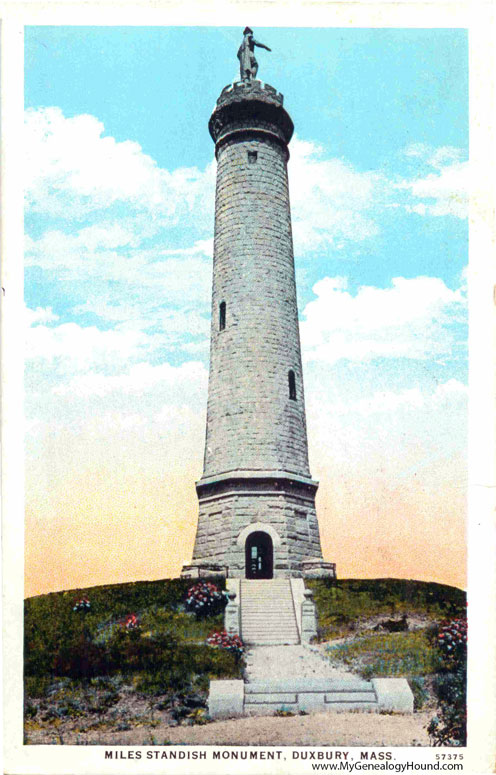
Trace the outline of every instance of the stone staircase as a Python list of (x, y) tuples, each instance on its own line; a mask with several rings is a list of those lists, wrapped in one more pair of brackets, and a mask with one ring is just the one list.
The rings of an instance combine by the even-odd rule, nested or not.
[(240, 586), (241, 622), (241, 637), (244, 643), (252, 645), (291, 645), (300, 643), (300, 639), (297, 625), (290, 579), (272, 579), (270, 580), (242, 580)]

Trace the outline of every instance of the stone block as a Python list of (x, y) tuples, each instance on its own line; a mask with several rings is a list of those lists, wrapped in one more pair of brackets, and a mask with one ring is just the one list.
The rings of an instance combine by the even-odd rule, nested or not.
[(336, 567), (335, 563), (324, 562), (323, 560), (315, 559), (302, 561), (302, 570), (305, 578), (336, 578)]
[(340, 691), (340, 692), (325, 693), (325, 702), (330, 704), (339, 703), (359, 703), (363, 702), (372, 703), (376, 703), (376, 696), (373, 691), (367, 692), (344, 692)]
[(227, 578), (228, 568), (225, 566), (217, 565), (210, 563), (200, 564), (198, 562), (183, 566), (181, 573), (181, 577), (194, 579), (203, 578), (207, 579), (223, 578)]
[(244, 707), (244, 684), (242, 680), (212, 680), (210, 684), (208, 702), (208, 711), (211, 718), (228, 718), (239, 717), (243, 715)]
[(280, 693), (258, 693), (249, 695), (249, 704), (274, 704), (279, 705), (298, 702), (296, 694)]
[(299, 709), (306, 712), (321, 711), (325, 711), (325, 695), (321, 692), (302, 692), (298, 694), (298, 703)]
[(373, 688), (371, 682), (356, 678), (344, 679), (325, 678), (321, 677), (303, 678), (294, 675), (294, 677), (278, 679), (267, 679), (263, 681), (258, 681), (246, 684), (246, 691), (247, 697), (251, 694), (268, 692), (269, 693), (289, 693), (312, 692), (332, 693), (337, 692), (372, 692)]
[(286, 711), (290, 711), (296, 715), (299, 711), (299, 707), (298, 703), (263, 704), (251, 703), (245, 703), (245, 716), (264, 716), (273, 715), (277, 710)]
[(376, 693), (379, 710), (398, 713), (407, 714), (413, 713), (414, 707), (414, 697), (406, 678), (374, 678), (371, 682)]

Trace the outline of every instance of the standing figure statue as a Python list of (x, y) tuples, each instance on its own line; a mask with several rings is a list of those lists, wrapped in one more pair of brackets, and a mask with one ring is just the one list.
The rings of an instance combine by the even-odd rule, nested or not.
[(243, 41), (238, 51), (237, 56), (240, 62), (240, 74), (243, 81), (255, 79), (258, 71), (258, 64), (254, 54), (254, 47), (257, 46), (266, 49), (267, 51), (271, 51), (271, 49), (262, 43), (257, 42), (253, 36), (253, 32), (249, 27), (245, 27), (243, 34), (244, 36)]

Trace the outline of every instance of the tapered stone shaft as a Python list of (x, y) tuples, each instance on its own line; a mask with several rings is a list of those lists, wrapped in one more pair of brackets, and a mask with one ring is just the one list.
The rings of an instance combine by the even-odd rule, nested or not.
[(310, 479), (287, 168), (293, 124), (283, 105), (283, 96), (261, 81), (248, 80), (224, 88), (208, 125), (215, 144), (217, 164), (210, 362), (204, 471), (197, 485), (200, 513), (192, 567), (222, 566), (230, 576), (265, 578), (303, 575), (305, 561), (323, 562), (315, 506), (316, 482)]

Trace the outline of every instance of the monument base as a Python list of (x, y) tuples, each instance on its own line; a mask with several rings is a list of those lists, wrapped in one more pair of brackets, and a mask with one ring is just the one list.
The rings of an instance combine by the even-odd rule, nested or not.
[(216, 578), (227, 578), (228, 574), (228, 567), (215, 564), (195, 563), (193, 563), (183, 566), (181, 573), (181, 578), (193, 579)]
[(319, 558), (315, 558), (302, 561), (301, 567), (304, 578), (323, 578), (336, 579), (336, 564), (334, 563), (326, 562)]

